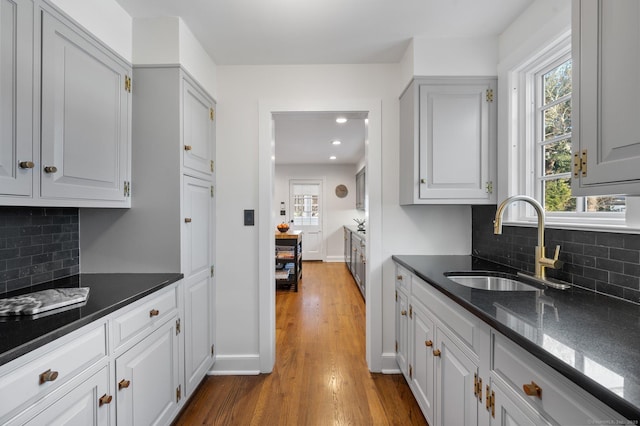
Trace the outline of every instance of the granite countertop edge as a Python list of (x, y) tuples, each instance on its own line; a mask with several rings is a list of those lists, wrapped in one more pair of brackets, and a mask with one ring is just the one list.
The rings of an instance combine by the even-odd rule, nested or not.
[[(640, 407), (620, 397), (574, 368), (563, 362), (533, 342), (529, 340), (485, 313), (472, 303), (457, 296), (442, 285), (435, 279), (412, 265), (409, 260), (405, 260), (402, 255), (393, 255), (392, 259), (412, 272), (449, 298), (480, 319), (504, 335), (552, 368), (573, 382), (611, 408), (629, 419), (640, 419)], [(514, 269), (498, 264), (494, 264), (497, 271), (513, 273)], [(472, 258), (472, 255), (453, 255), (451, 256)], [(441, 255), (430, 256), (425, 254), (424, 258), (433, 257), (444, 257)], [(415, 257), (416, 255), (404, 256), (407, 257)], [(494, 262), (482, 260), (488, 263)]]
[[(183, 278), (183, 273), (177, 273), (151, 274), (137, 273), (127, 274), (125, 273), (118, 273), (114, 274), (80, 274), (76, 277), (91, 277), (99, 276), (103, 278), (113, 277), (133, 279), (137, 277), (144, 279), (151, 277), (159, 279), (151, 279), (148, 284), (134, 292), (124, 295), (116, 301), (100, 308), (86, 315), (72, 321), (54, 330), (45, 333), (28, 341), (0, 353), (0, 367), (20, 357), (76, 330), (108, 315), (113, 312), (126, 306), (176, 282)], [(44, 283), (43, 287), (51, 287), (51, 283)], [(91, 289), (88, 297), (91, 298)]]

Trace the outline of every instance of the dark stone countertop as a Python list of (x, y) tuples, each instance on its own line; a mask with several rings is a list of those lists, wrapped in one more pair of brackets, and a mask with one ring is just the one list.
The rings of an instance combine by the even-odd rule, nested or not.
[(90, 287), (88, 299), (84, 305), (59, 312), (53, 311), (41, 315), (0, 317), (0, 366), (121, 308), (183, 278), (181, 273), (115, 273), (113, 274), (81, 274), (66, 278), (56, 280), (40, 285), (27, 288), (20, 291), (0, 294), (0, 298), (4, 298), (51, 288)]
[(366, 241), (366, 229), (365, 227), (365, 231), (358, 231), (357, 226), (358, 225), (344, 225), (344, 227), (353, 233), (359, 238), (365, 241)]
[(474, 289), (463, 286), (448, 279), (443, 274), (449, 271), (460, 271), (485, 270), (512, 273), (516, 272), (510, 268), (470, 256), (446, 256), (394, 255), (392, 259), (405, 267), (460, 305), (509, 338), (545, 363), (630, 420), (640, 419), (640, 306), (635, 304), (574, 287), (567, 290), (546, 289), (542, 292), (502, 292)]

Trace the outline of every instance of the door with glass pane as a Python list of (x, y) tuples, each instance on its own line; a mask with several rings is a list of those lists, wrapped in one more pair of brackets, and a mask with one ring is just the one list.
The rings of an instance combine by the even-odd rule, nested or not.
[(302, 230), (302, 260), (323, 260), (322, 215), (322, 180), (292, 179), (290, 182), (290, 207), (291, 215), (290, 220), (291, 230)]

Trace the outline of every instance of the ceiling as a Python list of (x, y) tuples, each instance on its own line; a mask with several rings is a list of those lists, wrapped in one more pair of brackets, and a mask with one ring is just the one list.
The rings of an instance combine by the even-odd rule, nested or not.
[(399, 63), (412, 37), (444, 38), (485, 37), (498, 35), (534, 0), (116, 0), (132, 17), (180, 16), (213, 59), (218, 65)]
[[(365, 123), (366, 113), (348, 112), (289, 112), (274, 114), (275, 128), (275, 164), (355, 164), (364, 159), (365, 151)], [(347, 122), (342, 124), (335, 122), (338, 117), (348, 118)], [(341, 143), (335, 146), (333, 142), (338, 139)], [(329, 158), (335, 155), (335, 159)]]
[[(115, 0), (133, 17), (149, 18), (167, 16), (180, 16), (217, 65), (333, 64), (396, 63), (400, 61), (413, 36), (437, 39), (498, 36), (510, 23), (535, 0)], [(337, 127), (334, 114), (305, 113), (300, 115), (285, 115), (276, 119), (276, 164), (303, 163), (356, 163), (364, 157), (364, 125), (362, 116)], [(336, 137), (344, 143), (337, 148), (329, 143)], [(336, 155), (336, 160), (327, 160), (331, 154)]]

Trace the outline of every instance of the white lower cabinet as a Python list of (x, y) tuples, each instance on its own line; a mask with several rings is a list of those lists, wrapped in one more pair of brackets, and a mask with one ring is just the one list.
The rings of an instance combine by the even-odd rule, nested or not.
[(177, 409), (181, 396), (181, 386), (179, 382), (179, 356), (178, 345), (177, 318), (172, 318), (155, 331), (115, 360), (116, 380), (116, 397), (117, 425), (144, 425), (169, 424)]
[(505, 336), (495, 330), (398, 264), (396, 270), (396, 360), (430, 426), (465, 425), (575, 425), (598, 424), (627, 424), (623, 417)]

